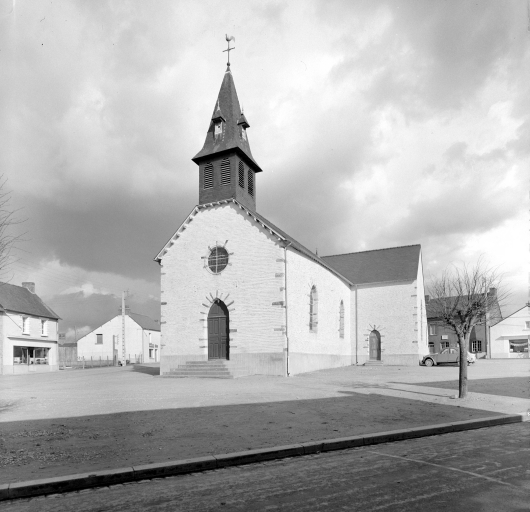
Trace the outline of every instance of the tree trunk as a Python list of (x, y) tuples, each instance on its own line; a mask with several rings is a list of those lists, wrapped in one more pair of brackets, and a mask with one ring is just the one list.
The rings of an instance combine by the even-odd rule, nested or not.
[(467, 395), (468, 384), (467, 379), (467, 352), (468, 334), (464, 337), (459, 336), (459, 350), (460, 354), (459, 369), (459, 398), (465, 398)]

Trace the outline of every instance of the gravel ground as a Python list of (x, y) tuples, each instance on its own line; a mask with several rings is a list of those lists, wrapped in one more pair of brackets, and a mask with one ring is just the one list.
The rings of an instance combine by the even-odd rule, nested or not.
[[(501, 397), (504, 409), (491, 405), (491, 395), (472, 393), (468, 401), (451, 400), (456, 387), (446, 388), (458, 372), (458, 368), (388, 367), (384, 368), (347, 367), (288, 378), (253, 377), (233, 380), (196, 379), (165, 379), (128, 368), (64, 372), (0, 378), (0, 483), (58, 476), (89, 471), (238, 451), (327, 438), (332, 438), (489, 416), (504, 412), (517, 412), (522, 401), (509, 402)], [(522, 384), (528, 372), (526, 365), (516, 364), (495, 365), (492, 360), (470, 369), (471, 385), (480, 389), (508, 389), (513, 378)]]

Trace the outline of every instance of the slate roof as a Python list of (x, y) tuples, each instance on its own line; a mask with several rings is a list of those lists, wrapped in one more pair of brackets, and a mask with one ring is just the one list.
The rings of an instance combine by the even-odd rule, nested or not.
[(414, 245), (367, 251), (336, 255), (324, 256), (320, 258), (354, 284), (364, 284), (403, 281), (412, 281), (417, 279), (421, 245)]
[(45, 305), (43, 301), (35, 294), (31, 292), (25, 287), (13, 285), (6, 283), (0, 283), (0, 306), (3, 310), (57, 320), (60, 318), (52, 309)]
[(147, 316), (135, 313), (129, 313), (128, 316), (138, 324), (142, 329), (156, 331), (160, 331), (161, 329), (160, 322), (157, 321)]
[[(432, 319), (439, 318), (440, 306), (441, 299), (431, 299), (426, 304), (427, 319)], [(503, 319), (501, 314), (499, 305), (497, 300), (491, 305), (498, 311), (500, 319), (493, 317), (493, 321), (497, 323)], [(452, 307), (452, 303), (458, 299), (457, 295), (444, 298), (444, 301), (448, 301), (447, 305)], [(463, 305), (467, 304), (469, 299), (465, 295), (462, 298), (462, 303)], [(483, 295), (475, 294), (469, 298), (476, 297), (482, 299)], [(491, 291), (487, 294), (491, 296)], [(494, 326), (494, 323), (490, 324)]]
[[(229, 66), (225, 73), (223, 80), (210, 122), (203, 148), (191, 159), (197, 163), (205, 157), (211, 155), (234, 149), (241, 152), (254, 164), (256, 172), (261, 172), (262, 170), (254, 159), (251, 152), (247, 133), (247, 138), (243, 139), (240, 135), (240, 130), (238, 123), (242, 118), (247, 125), (246, 119), (242, 114), (232, 74)], [(214, 124), (213, 120), (221, 115), (225, 119), (225, 124), (222, 137), (214, 137)]]

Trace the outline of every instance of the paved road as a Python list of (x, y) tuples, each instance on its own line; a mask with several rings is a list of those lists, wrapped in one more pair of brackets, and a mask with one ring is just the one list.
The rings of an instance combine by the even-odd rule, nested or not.
[(189, 511), (272, 511), (355, 510), (364, 511), (458, 511), (475, 512), (530, 511), (530, 422), (431, 437), (395, 443), (233, 468), (60, 495), (3, 503), (3, 512), (40, 511)]

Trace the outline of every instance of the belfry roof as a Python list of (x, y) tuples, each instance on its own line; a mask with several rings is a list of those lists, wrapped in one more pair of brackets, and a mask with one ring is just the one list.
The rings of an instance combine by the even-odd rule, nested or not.
[[(248, 128), (248, 123), (241, 110), (233, 77), (229, 66), (225, 73), (223, 80), (210, 122), (203, 147), (192, 159), (196, 163), (203, 158), (212, 155), (234, 149), (241, 151), (255, 166), (255, 172), (261, 172), (262, 170), (256, 162), (251, 152), (248, 140), (248, 134), (245, 138), (241, 136), (241, 129), (237, 124), (243, 119)], [(215, 126), (214, 119), (219, 119), (221, 115), (224, 121), (223, 133), (222, 136), (215, 137), (214, 132)]]

